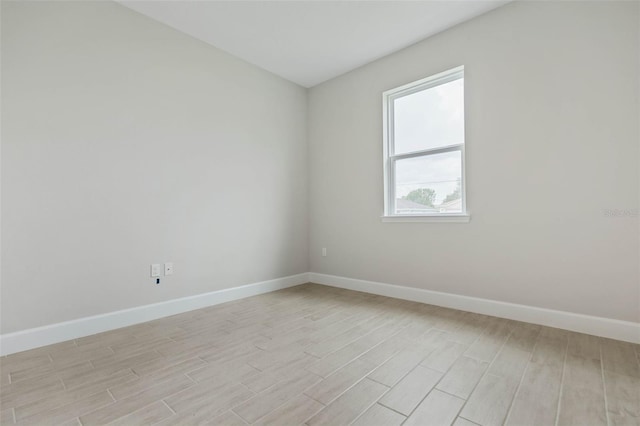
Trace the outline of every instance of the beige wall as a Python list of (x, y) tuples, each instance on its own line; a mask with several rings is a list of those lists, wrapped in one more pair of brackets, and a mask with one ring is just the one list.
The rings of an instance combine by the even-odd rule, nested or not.
[[(2, 2), (2, 334), (14, 331), (303, 272), (307, 271), (306, 94), (304, 89), (112, 2)], [(149, 264), (174, 261), (175, 274), (156, 286), (149, 276)]]
[[(606, 209), (637, 209), (640, 195), (638, 3), (548, 2), (511, 4), (307, 91), (111, 2), (2, 2), (2, 242), (1, 333), (10, 332), (308, 271), (344, 276), (640, 322), (638, 217), (605, 217)], [(466, 66), (468, 197), (472, 218), (470, 224), (382, 223), (382, 175), (381, 92), (461, 64)], [(176, 274), (156, 286), (149, 276), (149, 264), (173, 260)], [(328, 247), (328, 257), (321, 257), (321, 247)]]
[[(605, 217), (605, 209), (638, 209), (639, 183), (639, 19), (637, 2), (518, 2), (506, 6), (309, 90), (310, 252), (311, 271), (632, 321), (640, 321), (638, 217)], [(459, 65), (466, 66), (467, 196), (472, 217), (470, 224), (406, 223), (381, 223), (383, 204), (381, 92)], [(321, 247), (328, 247), (328, 257), (321, 257)]]

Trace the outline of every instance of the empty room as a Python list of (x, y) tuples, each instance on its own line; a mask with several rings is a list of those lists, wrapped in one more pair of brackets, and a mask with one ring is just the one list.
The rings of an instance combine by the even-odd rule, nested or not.
[(1, 213), (0, 218), (0, 425), (155, 425), (562, 426), (640, 425), (640, 1), (381, 0), (226, 0), (0, 0)]

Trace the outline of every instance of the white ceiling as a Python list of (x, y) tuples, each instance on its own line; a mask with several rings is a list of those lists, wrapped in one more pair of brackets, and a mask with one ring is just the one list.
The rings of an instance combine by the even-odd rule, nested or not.
[(326, 1), (199, 1), (181, 0), (163, 1), (117, 0), (122, 4), (130, 8), (305, 87), (310, 87), (351, 70), (509, 2), (509, 0), (439, 1)]

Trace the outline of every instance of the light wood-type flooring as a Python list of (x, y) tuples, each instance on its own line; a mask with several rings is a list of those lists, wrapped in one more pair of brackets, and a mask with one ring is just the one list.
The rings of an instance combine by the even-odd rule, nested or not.
[(1, 358), (1, 424), (128, 425), (148, 424), (283, 425), (456, 425), (640, 425), (640, 346), (592, 336), (449, 309), (317, 285), (307, 284), (16, 354)]

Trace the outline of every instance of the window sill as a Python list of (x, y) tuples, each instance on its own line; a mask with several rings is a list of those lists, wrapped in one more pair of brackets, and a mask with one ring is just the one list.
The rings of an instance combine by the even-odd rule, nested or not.
[(443, 223), (468, 223), (470, 220), (470, 214), (443, 214), (441, 215), (422, 215), (418, 216), (404, 215), (396, 215), (382, 216), (381, 218), (382, 222), (420, 222)]

